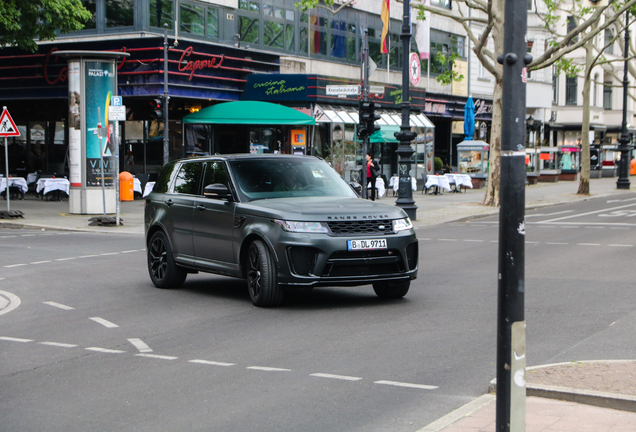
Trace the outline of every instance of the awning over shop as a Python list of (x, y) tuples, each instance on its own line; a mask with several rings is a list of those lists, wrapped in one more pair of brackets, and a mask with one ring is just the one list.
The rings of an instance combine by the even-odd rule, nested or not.
[(236, 101), (230, 102), (222, 103), (205, 108), (192, 114), (188, 115), (183, 118), (183, 123), (188, 124), (240, 124), (263, 125), (314, 125), (315, 121), (312, 117), (291, 108), (273, 103), (257, 101)]
[(395, 138), (394, 134), (400, 131), (400, 128), (397, 126), (382, 126), (380, 130), (373, 133), (370, 138), (370, 143), (399, 143), (399, 141)]
[[(351, 107), (343, 107), (327, 105), (316, 105), (314, 109), (314, 116), (317, 123), (333, 123), (356, 124), (359, 122), (358, 111)], [(378, 110), (376, 111), (381, 117), (375, 124), (382, 126), (401, 126), (401, 115), (398, 111)], [(435, 128), (434, 124), (423, 114), (410, 113), (410, 127), (416, 127)]]

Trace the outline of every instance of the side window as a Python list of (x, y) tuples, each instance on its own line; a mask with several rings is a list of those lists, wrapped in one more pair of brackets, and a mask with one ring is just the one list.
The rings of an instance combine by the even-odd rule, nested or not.
[(227, 169), (224, 163), (219, 161), (206, 162), (206, 168), (204, 180), (204, 187), (208, 185), (218, 183), (223, 184), (229, 187), (229, 181), (228, 176)]
[(153, 190), (154, 192), (165, 193), (168, 191), (168, 187), (170, 183), (171, 178), (175, 168), (175, 163), (169, 163), (162, 169), (158, 177)]
[(199, 190), (199, 185), (201, 177), (202, 168), (202, 164), (198, 162), (184, 163), (175, 179), (174, 192), (182, 194), (198, 194)]

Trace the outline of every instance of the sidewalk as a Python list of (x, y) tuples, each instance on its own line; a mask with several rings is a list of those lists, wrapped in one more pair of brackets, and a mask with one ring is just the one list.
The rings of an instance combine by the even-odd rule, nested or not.
[[(527, 376), (526, 431), (579, 432), (636, 432), (636, 361), (615, 362), (609, 361), (585, 362), (586, 367), (575, 369), (570, 368), (584, 363), (578, 363), (528, 368)], [(89, 219), (95, 215), (70, 215), (68, 201), (43, 201), (28, 195), (25, 200), (10, 200), (11, 210), (24, 212), (24, 219), (0, 219), (0, 228), (20, 228), (66, 230), (143, 235), (143, 214), (145, 199), (121, 203), (120, 217), (123, 221), (123, 226), (89, 226)], [(479, 204), (485, 195), (485, 189), (471, 190), (461, 193), (445, 193), (441, 195), (424, 195), (420, 190), (412, 192), (417, 209), (416, 226), (424, 226), (476, 218), (498, 214), (499, 208), (484, 207)], [(616, 189), (616, 177), (590, 180), (591, 196), (577, 196), (578, 182), (541, 183), (526, 186), (526, 209), (612, 196), (617, 194), (632, 193), (636, 198), (636, 185), (629, 191)], [(495, 394), (487, 394), (423, 428), (420, 432), (494, 432), (496, 413)], [(390, 190), (379, 202), (394, 205), (396, 198)], [(0, 198), (0, 209), (6, 210), (6, 201)], [(614, 383), (614, 387), (607, 387), (608, 383)]]

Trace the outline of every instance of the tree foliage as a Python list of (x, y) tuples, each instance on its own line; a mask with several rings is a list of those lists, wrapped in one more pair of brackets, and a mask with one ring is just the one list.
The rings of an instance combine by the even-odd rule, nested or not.
[(84, 23), (92, 17), (91, 13), (84, 8), (80, 0), (0, 0), (0, 45), (18, 47), (25, 50), (33, 52), (37, 49), (36, 40), (54, 40), (58, 31), (64, 33), (80, 30), (84, 27)]

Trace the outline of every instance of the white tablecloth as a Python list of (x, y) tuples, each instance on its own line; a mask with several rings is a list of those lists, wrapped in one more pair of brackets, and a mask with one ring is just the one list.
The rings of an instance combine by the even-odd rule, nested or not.
[[(399, 176), (392, 176), (389, 181), (389, 187), (393, 189), (396, 193), (398, 191), (399, 187)], [(411, 177), (412, 186), (412, 190), (415, 191), (417, 190), (417, 180), (413, 177)]]
[(145, 197), (151, 193), (153, 189), (155, 182), (147, 182), (145, 186), (144, 191), (142, 196)]
[(36, 192), (45, 195), (52, 191), (57, 190), (64, 191), (68, 196), (70, 189), (70, 184), (69, 180), (62, 178), (42, 178), (38, 180), (36, 188)]
[[(27, 183), (25, 179), (21, 177), (8, 177), (9, 187), (15, 187), (19, 188), (22, 193), (27, 193), (28, 189)], [(0, 178), (0, 193), (5, 192), (7, 185), (7, 179), (3, 177), (4, 178)]]
[(472, 180), (470, 176), (466, 174), (445, 174), (445, 175), (449, 180), (450, 185), (451, 184), (455, 184), (457, 188), (458, 187), (464, 186), (472, 189)]
[[(378, 197), (383, 197), (386, 191), (383, 179), (381, 177), (377, 177), (376, 180), (376, 184), (375, 182), (377, 193), (378, 193)], [(370, 180), (368, 184), (368, 189), (370, 189), (371, 185)]]
[(445, 189), (449, 192), (451, 190), (449, 180), (446, 176), (442, 175), (443, 176), (437, 175), (427, 175), (427, 181), (425, 187), (428, 189), (433, 186), (437, 186)]
[(27, 180), (26, 178), (27, 184), (29, 184), (34, 183), (37, 179), (38, 174), (36, 173), (31, 173), (27, 174)]
[(133, 177), (133, 188), (134, 192), (136, 192), (140, 194), (142, 194), (141, 185), (141, 183), (139, 179), (135, 177), (134, 179)]

